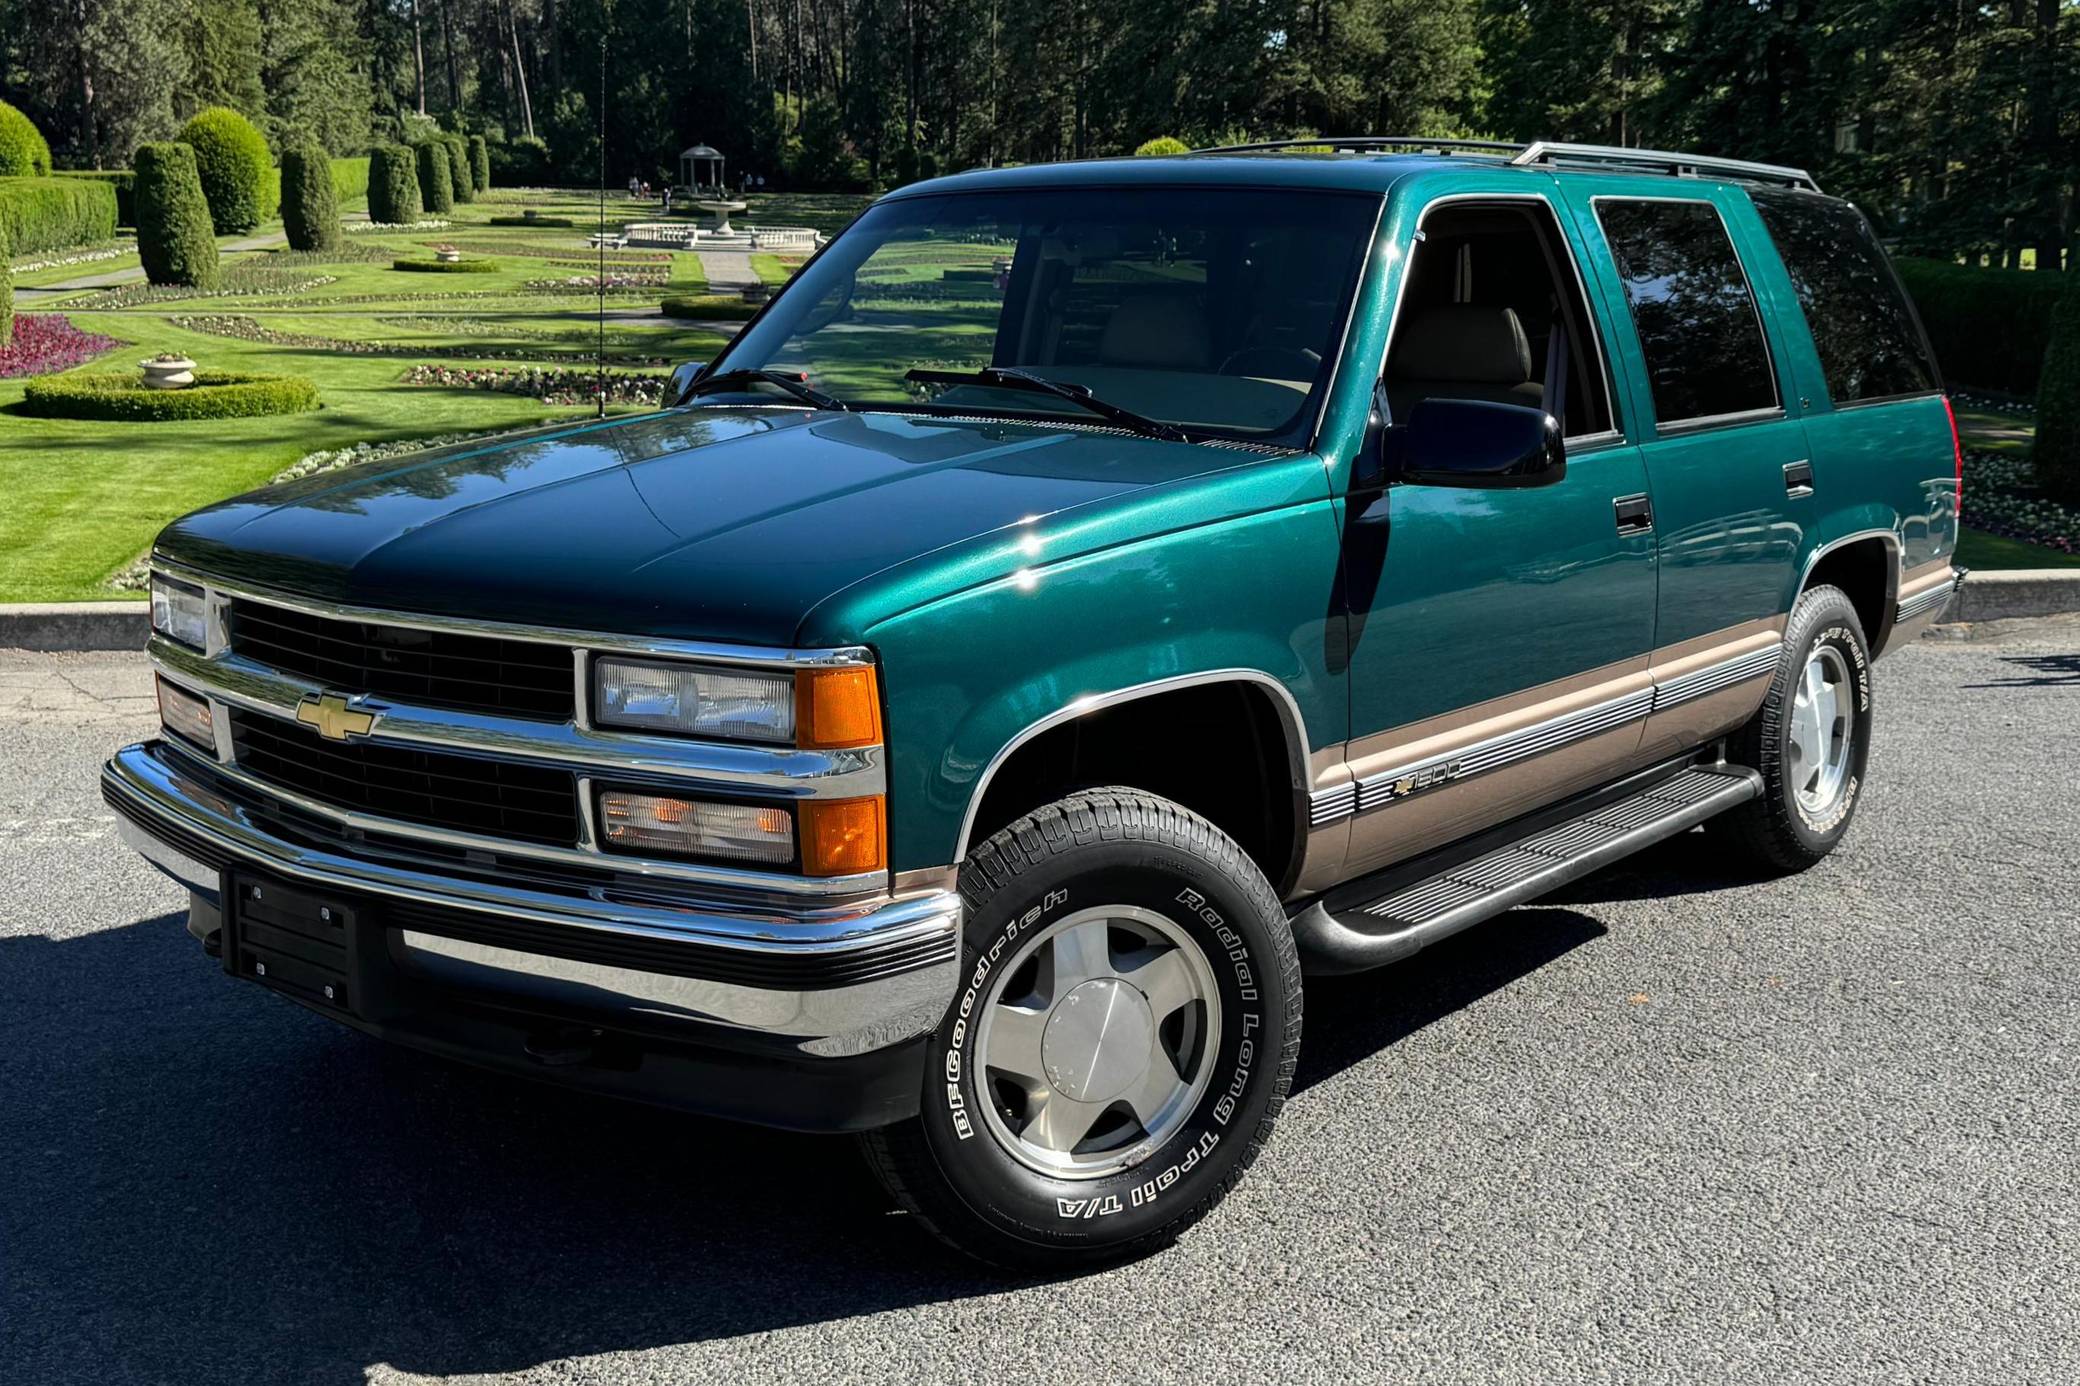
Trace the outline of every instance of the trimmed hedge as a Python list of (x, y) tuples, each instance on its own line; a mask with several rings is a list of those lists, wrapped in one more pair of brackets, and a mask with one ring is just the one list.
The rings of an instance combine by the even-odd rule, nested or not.
[(1136, 157), (1171, 156), (1189, 153), (1191, 147), (1175, 137), (1165, 135), (1153, 138), (1139, 145), (1134, 151)]
[(19, 109), (0, 101), (0, 177), (46, 177), (52, 173), (51, 155), (47, 141), (34, 124)]
[(336, 203), (343, 206), (350, 203), (366, 200), (369, 194), (371, 167), (371, 159), (365, 156), (350, 158), (331, 158), (330, 169)]
[(145, 386), (137, 375), (84, 373), (60, 375), (31, 380), (25, 388), (22, 411), (35, 416), (122, 422), (159, 422), (246, 417), (307, 412), (319, 407), (317, 388), (309, 379), (296, 376), (196, 371), (195, 385), (182, 389), (156, 389)]
[(415, 146), (416, 167), (422, 206), (429, 216), (438, 216), (451, 212), (454, 202), (453, 184), (450, 175), (447, 146), (437, 138)]
[(4, 228), (0, 228), (0, 348), (6, 348), (12, 341), (13, 319), (13, 296), (11, 261), (12, 253)]
[(488, 141), (481, 135), (472, 135), (467, 138), (472, 182), (476, 192), (481, 193), (488, 191), (491, 186), (491, 176)]
[(375, 223), (408, 225), (423, 218), (415, 152), (407, 146), (379, 146), (371, 152), (368, 193), (369, 215)]
[(748, 319), (757, 306), (744, 302), (741, 298), (673, 296), (665, 298), (660, 306), (663, 316), (692, 320), (714, 320), (743, 321)]
[(2036, 408), (2036, 430), (2032, 454), (2037, 482), (2052, 497), (2070, 504), (2080, 503), (2080, 272), (2045, 276), (2063, 282), (2064, 289), (2052, 314), (2048, 346), (2043, 362)]
[(448, 151), (449, 165), (453, 196), (456, 203), (466, 203), (474, 200), (475, 190), (469, 156), (468, 142), (462, 135), (450, 135), (442, 136), (441, 142)]
[(528, 218), (524, 216), (501, 215), (488, 218), (487, 224), (492, 226), (517, 227), (571, 228), (576, 224), (572, 219), (560, 217), (544, 217)]
[(130, 169), (117, 170), (58, 170), (53, 176), (63, 178), (96, 180), (106, 182), (114, 189), (116, 198), (116, 222), (118, 226), (135, 226), (134, 174)]
[(178, 139), (194, 149), (197, 170), (217, 235), (247, 233), (272, 216), (279, 191), (271, 176), (272, 162), (265, 138), (242, 114), (225, 107), (210, 107), (196, 114), (182, 129)]
[(492, 272), (500, 268), (495, 260), (480, 258), (448, 262), (435, 260), (399, 259), (392, 262), (393, 270), (416, 272), (452, 273), (477, 273)]
[(2048, 272), (1986, 269), (1927, 259), (1901, 258), (1895, 262), (1918, 310), (1948, 382), (2019, 395), (2036, 393), (2051, 332), (2051, 319), (2068, 276)]
[(507, 186), (531, 187), (547, 185), (554, 180), (553, 162), (547, 144), (542, 139), (522, 137), (499, 145), (494, 153), (494, 171), (498, 182)]
[(114, 236), (117, 219), (117, 194), (114, 184), (98, 180), (53, 177), (0, 179), (0, 230), (5, 232), (16, 256), (106, 242)]
[(343, 240), (334, 185), (326, 152), (314, 143), (287, 148), (282, 155), (283, 204), (282, 214), (288, 245), (295, 251), (325, 251), (337, 248)]
[(208, 289), (218, 286), (219, 266), (209, 207), (197, 171), (195, 152), (189, 144), (168, 142), (141, 145), (136, 154), (136, 190), (139, 255), (151, 284), (185, 285)]

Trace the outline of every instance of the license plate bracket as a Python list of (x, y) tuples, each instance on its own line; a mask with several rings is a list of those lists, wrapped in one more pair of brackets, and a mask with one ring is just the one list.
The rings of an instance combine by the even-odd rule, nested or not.
[(361, 908), (350, 901), (311, 891), (268, 877), (239, 873), (232, 877), (230, 918), (233, 944), (231, 971), (317, 1006), (353, 1013), (357, 988), (350, 984)]

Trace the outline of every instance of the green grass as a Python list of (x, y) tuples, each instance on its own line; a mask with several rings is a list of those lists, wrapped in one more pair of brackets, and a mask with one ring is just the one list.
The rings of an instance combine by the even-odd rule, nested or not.
[(779, 254), (760, 252), (749, 256), (752, 270), (768, 288), (777, 288), (786, 284), (803, 261), (799, 257), (785, 262)]
[[(442, 278), (356, 261), (321, 268), (336, 281), (283, 300), (209, 296), (100, 312), (51, 303), (81, 327), (124, 342), (81, 371), (128, 371), (147, 354), (176, 350), (216, 370), (293, 373), (316, 380), (323, 407), (309, 414), (189, 423), (134, 424), (38, 419), (19, 412), (25, 380), (0, 383), (0, 601), (85, 600), (119, 596), (106, 583), (145, 550), (164, 523), (192, 509), (258, 486), (309, 452), (374, 442), (583, 419), (590, 407), (553, 407), (510, 394), (398, 384), (406, 369), (421, 362), (498, 369), (499, 360), (457, 361), (437, 353), (456, 348), (536, 354), (590, 352), (599, 335), (591, 293), (555, 294), (526, 289), (526, 281), (586, 273), (516, 253), (491, 273)], [(584, 196), (529, 196), (525, 203), (579, 222), (575, 231), (487, 227), (482, 221), (518, 205), (494, 192), (457, 210), (447, 231), (354, 234), (348, 241), (402, 255), (425, 255), (425, 244), (449, 240), (568, 241), (574, 262), (586, 259), (583, 237), (596, 209)], [(674, 322), (656, 314), (661, 288), (608, 295), (609, 363), (631, 366), (636, 358), (709, 359), (717, 353), (730, 325)], [(174, 317), (242, 317), (299, 337), (381, 343), (381, 354), (346, 353), (320, 344), (276, 345), (175, 326)], [(706, 284), (693, 255), (677, 255), (669, 266), (671, 291), (700, 291)], [(37, 275), (37, 282), (60, 282), (123, 267), (120, 259)], [(269, 253), (236, 257), (265, 265)]]
[(1993, 535), (1966, 527), (1960, 530), (1955, 560), (1961, 566), (1976, 570), (1988, 570), (2080, 567), (2080, 557), (2026, 542)]

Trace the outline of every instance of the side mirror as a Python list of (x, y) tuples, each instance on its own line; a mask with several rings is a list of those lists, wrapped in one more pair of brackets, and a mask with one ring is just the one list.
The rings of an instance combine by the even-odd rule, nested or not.
[(684, 401), (687, 393), (705, 372), (708, 363), (701, 361), (681, 363), (674, 369), (667, 395), (667, 407), (678, 405)]
[(1411, 484), (1471, 488), (1527, 488), (1554, 484), (1564, 479), (1566, 464), (1560, 424), (1540, 408), (1475, 400), (1431, 398), (1416, 404), (1405, 427), (1395, 429), (1393, 478)]

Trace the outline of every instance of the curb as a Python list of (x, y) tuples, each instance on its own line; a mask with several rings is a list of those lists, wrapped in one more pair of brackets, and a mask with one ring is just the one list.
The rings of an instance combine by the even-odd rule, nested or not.
[(0, 648), (50, 652), (143, 650), (149, 634), (149, 600), (62, 603), (0, 604)]
[(1981, 570), (1972, 572), (1939, 619), (1939, 623), (1974, 623), (1997, 620), (2053, 616), (2080, 612), (2080, 568), (2056, 569)]

